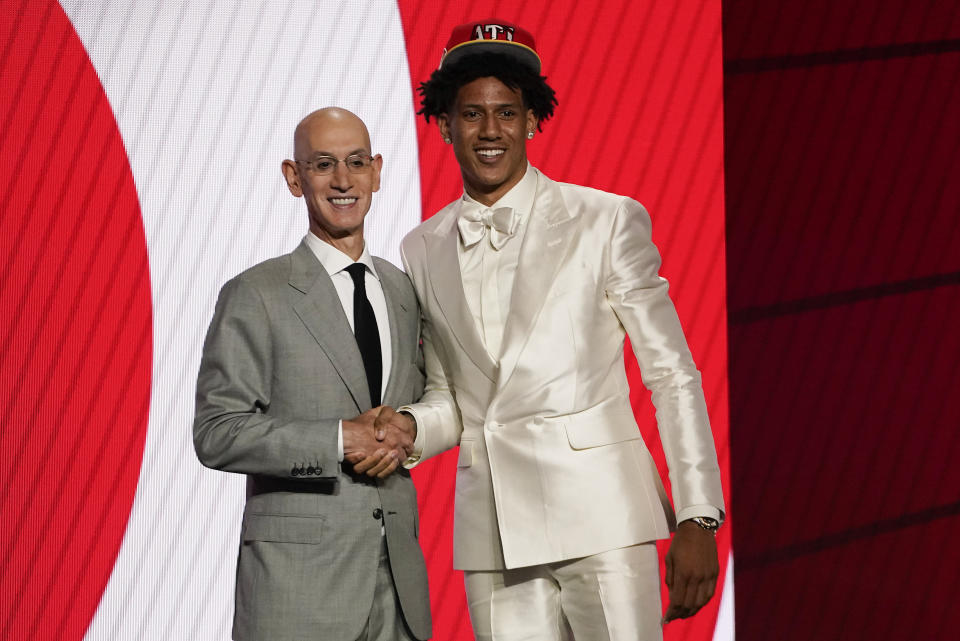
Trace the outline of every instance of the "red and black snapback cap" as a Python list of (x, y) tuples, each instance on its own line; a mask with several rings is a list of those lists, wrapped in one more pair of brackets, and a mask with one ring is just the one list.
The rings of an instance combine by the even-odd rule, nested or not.
[(440, 68), (445, 64), (453, 64), (465, 56), (480, 53), (495, 53), (509, 56), (539, 74), (541, 69), (541, 61), (536, 49), (533, 35), (520, 26), (495, 18), (480, 20), (458, 25), (454, 28), (441, 57)]

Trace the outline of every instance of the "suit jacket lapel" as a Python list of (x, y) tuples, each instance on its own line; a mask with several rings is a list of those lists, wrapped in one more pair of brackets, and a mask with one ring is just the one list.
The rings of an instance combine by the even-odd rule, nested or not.
[(511, 297), (510, 311), (505, 322), (498, 389), (502, 389), (506, 385), (516, 366), (523, 348), (537, 319), (561, 265), (574, 239), (573, 226), (575, 219), (565, 206), (558, 186), (538, 171), (538, 184), (536, 196), (524, 236)]
[(401, 325), (400, 321), (403, 316), (411, 312), (404, 304), (401, 298), (401, 285), (394, 280), (393, 272), (381, 268), (378, 263), (378, 272), (388, 312), (392, 353), (390, 376), (383, 396), (384, 402), (389, 405), (396, 405), (389, 402), (398, 389), (402, 389), (410, 372), (409, 364), (414, 360), (409, 348), (416, 343), (416, 337), (409, 336)]
[(459, 204), (454, 204), (454, 209), (447, 214), (447, 219), (432, 233), (423, 235), (427, 254), (427, 264), (431, 265), (430, 276), (431, 287), (449, 327), (464, 351), (479, 369), (492, 381), (496, 380), (496, 364), (485, 348), (465, 298), (462, 281), (458, 253), (459, 240), (456, 220), (459, 210)]
[(294, 310), (334, 366), (354, 400), (360, 412), (370, 408), (369, 392), (362, 360), (356, 340), (343, 311), (342, 305), (330, 278), (317, 258), (305, 243), (301, 243), (291, 255), (291, 272), (289, 284), (305, 295), (294, 304)]

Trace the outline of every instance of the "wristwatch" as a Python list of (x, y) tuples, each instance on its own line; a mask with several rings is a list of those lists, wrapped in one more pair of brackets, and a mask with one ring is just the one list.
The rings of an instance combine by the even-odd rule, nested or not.
[(687, 519), (701, 528), (714, 534), (718, 531), (720, 524), (718, 520), (708, 517), (697, 516)]

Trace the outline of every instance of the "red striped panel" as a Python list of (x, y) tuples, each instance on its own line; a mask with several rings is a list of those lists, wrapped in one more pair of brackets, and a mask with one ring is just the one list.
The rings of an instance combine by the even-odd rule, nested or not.
[(738, 564), (738, 601), (758, 606), (737, 620), (737, 638), (749, 640), (808, 641), (812, 639), (867, 641), (875, 639), (905, 640), (950, 639), (956, 637), (958, 619), (954, 597), (960, 586), (960, 555), (954, 542), (960, 518), (955, 516), (889, 532), (877, 532), (874, 537), (858, 539), (808, 555), (765, 563), (767, 570), (745, 582)]
[(111, 108), (81, 43), (57, 1), (16, 3), (0, 12), (0, 198), (0, 345), (0, 405), (3, 409), (0, 451), (0, 639), (82, 639), (114, 564), (134, 497), (147, 425), (152, 361), (151, 297), (147, 253), (136, 191)]
[[(744, 349), (744, 358), (732, 360), (732, 380), (751, 382), (733, 390), (731, 402), (750, 437), (736, 440), (738, 459), (746, 463), (738, 471), (738, 499), (746, 505), (763, 506), (751, 527), (738, 530), (738, 553), (744, 565), (789, 547), (956, 502), (960, 493), (960, 469), (952, 463), (960, 454), (955, 428), (960, 422), (960, 397), (955, 393), (960, 377), (955, 355), (960, 354), (960, 335), (954, 330), (960, 311), (960, 287), (944, 287), (750, 323), (731, 327), (731, 344)], [(798, 516), (788, 529), (773, 514), (791, 513)], [(761, 343), (768, 358), (746, 357)], [(936, 338), (922, 341), (918, 333)]]
[(960, 270), (960, 234), (956, 213), (960, 210), (960, 151), (957, 147), (960, 129), (960, 52), (936, 56), (913, 57), (730, 77), (728, 81), (729, 139), (742, 142), (728, 148), (730, 196), (742, 214), (730, 218), (729, 251), (740, 258), (730, 268), (730, 280), (744, 285), (731, 291), (731, 308), (740, 309)]
[[(731, 319), (731, 406), (736, 454), (734, 473), (740, 516), (753, 526), (737, 530), (738, 637), (744, 639), (953, 639), (960, 621), (954, 602), (960, 559), (951, 541), (960, 510), (956, 428), (960, 421), (957, 316), (960, 312), (960, 181), (960, 6), (956, 2), (891, 0), (824, 2), (741, 2), (724, 4), (728, 76), (726, 85)], [(768, 61), (740, 59), (801, 53)]]
[[(698, 364), (702, 370), (724, 477), (728, 468), (724, 219), (720, 5), (716, 0), (687, 0), (671, 3), (616, 1), (596, 3), (529, 1), (520, 6), (503, 2), (452, 2), (437, 5), (400, 0), (414, 91), (435, 67), (453, 25), (493, 15), (524, 26), (534, 34), (550, 84), (557, 90), (559, 105), (556, 115), (528, 147), (531, 162), (555, 180), (583, 184), (635, 197), (649, 208), (654, 221), (654, 237), (665, 257), (663, 272), (671, 281), (671, 290)], [(471, 639), (460, 575), (451, 571), (451, 513), (455, 464), (451, 453), (422, 465), (414, 476), (420, 492), (423, 544), (428, 561), (436, 639)], [(418, 121), (422, 201), (426, 218), (462, 192), (460, 176), (452, 151), (443, 145), (435, 125)], [(652, 410), (632, 358), (626, 367), (635, 390), (633, 400), (641, 427), (663, 471), (663, 452), (656, 437)], [(670, 624), (666, 639), (712, 639), (719, 597), (692, 621)], [(721, 562), (727, 561), (730, 527), (720, 536)]]
[(804, 54), (805, 53), (868, 47), (884, 47), (894, 44), (960, 38), (960, 16), (956, 11), (956, 3), (942, 0), (879, 0), (863, 1), (809, 0), (805, 2), (764, 2), (740, 1), (724, 2), (724, 33), (727, 43), (726, 58), (732, 59)]

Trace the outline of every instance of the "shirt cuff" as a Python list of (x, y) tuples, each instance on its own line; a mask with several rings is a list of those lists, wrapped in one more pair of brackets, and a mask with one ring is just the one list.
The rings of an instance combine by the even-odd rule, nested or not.
[(337, 457), (338, 463), (342, 463), (344, 459), (343, 432), (342, 420), (338, 420), (338, 450)]
[(414, 449), (412, 453), (402, 464), (405, 469), (410, 469), (417, 465), (421, 460), (425, 438), (421, 429), (422, 422), (419, 419), (417, 411), (413, 407), (404, 405), (397, 409), (397, 413), (405, 413), (412, 417), (415, 422), (417, 428), (417, 432), (414, 441)]
[(712, 518), (722, 524), (723, 520), (723, 515), (718, 508), (711, 505), (692, 505), (678, 511), (676, 517), (677, 523), (696, 517), (701, 517)]

